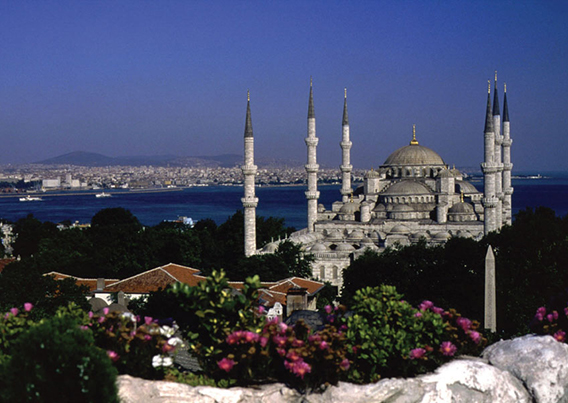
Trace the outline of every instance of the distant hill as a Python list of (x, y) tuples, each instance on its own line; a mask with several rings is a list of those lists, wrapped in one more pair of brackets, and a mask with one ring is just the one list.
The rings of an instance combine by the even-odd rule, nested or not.
[[(80, 151), (76, 151), (41, 161), (35, 162), (35, 164), (50, 165), (69, 165), (93, 167), (112, 166), (135, 166), (190, 167), (233, 167), (243, 164), (243, 156), (235, 154), (226, 154), (214, 156), (181, 156), (167, 155), (145, 156), (131, 156), (111, 157), (96, 153)], [(281, 167), (288, 166), (293, 167), (302, 165), (297, 161), (292, 161), (276, 159), (262, 159), (256, 162), (261, 167)]]

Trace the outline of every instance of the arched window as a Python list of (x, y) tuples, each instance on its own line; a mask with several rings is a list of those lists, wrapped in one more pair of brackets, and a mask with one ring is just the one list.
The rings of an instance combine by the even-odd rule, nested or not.
[(332, 275), (333, 277), (331, 278), (336, 279), (338, 278), (338, 268), (337, 266), (333, 266), (332, 271)]
[(320, 279), (325, 279), (325, 268), (326, 267), (322, 266), (320, 268)]

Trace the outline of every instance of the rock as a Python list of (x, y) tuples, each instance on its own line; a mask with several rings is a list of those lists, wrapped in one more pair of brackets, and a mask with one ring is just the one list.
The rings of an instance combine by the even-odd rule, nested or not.
[(552, 336), (539, 336), (527, 335), (516, 339), (501, 341), (486, 348), (482, 355), (490, 364), (503, 370), (508, 371), (524, 383), (536, 403), (557, 403), (568, 402), (568, 345), (557, 342)]

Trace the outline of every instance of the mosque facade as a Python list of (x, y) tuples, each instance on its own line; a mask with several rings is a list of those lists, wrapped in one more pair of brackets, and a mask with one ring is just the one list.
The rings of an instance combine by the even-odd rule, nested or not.
[[(352, 167), (350, 157), (351, 142), (347, 106), (347, 95), (345, 91), (340, 147), (342, 151), (340, 200), (333, 203), (330, 209), (318, 203), (317, 177), (318, 173), (316, 123), (312, 82), (310, 84), (307, 135), (305, 139), (308, 155), (305, 167), (307, 175), (307, 227), (292, 234), (289, 239), (302, 245), (304, 251), (314, 256), (313, 277), (339, 287), (342, 285), (342, 270), (368, 249), (379, 252), (396, 244), (407, 245), (424, 240), (431, 245), (444, 243), (451, 237), (463, 237), (479, 240), (487, 233), (498, 230), (512, 221), (511, 199), (513, 192), (511, 185), (511, 141), (506, 86), (504, 91), (503, 118), (502, 123), (497, 88), (497, 75), (492, 102), (489, 82), (484, 135), (484, 160), (481, 164), (484, 180), (483, 192), (479, 191), (457, 169), (449, 167), (439, 154), (418, 142), (414, 126), (410, 143), (394, 151), (379, 168), (366, 171), (363, 185), (353, 189), (351, 178)], [(279, 241), (268, 244), (262, 249), (256, 249), (255, 230), (255, 210), (258, 200), (254, 194), (256, 167), (254, 163), (254, 144), (249, 97), (245, 128), (245, 162), (242, 168), (244, 178), (245, 255), (272, 253), (277, 249)]]

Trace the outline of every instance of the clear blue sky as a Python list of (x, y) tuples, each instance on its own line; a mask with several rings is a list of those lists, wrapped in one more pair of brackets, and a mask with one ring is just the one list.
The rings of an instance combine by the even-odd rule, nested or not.
[(515, 170), (568, 170), (568, 3), (564, 1), (74, 1), (0, 1), (0, 9), (0, 164), (31, 162), (74, 151), (91, 151), (111, 156), (171, 154), (188, 155), (242, 154), (247, 89), (251, 90), (251, 105), (257, 155), (291, 158), (304, 162), (309, 79), (313, 75), (319, 162), (331, 166), (339, 166), (343, 89), (347, 86), (353, 162), (359, 169), (379, 166), (393, 150), (409, 143), (414, 122), (419, 142), (437, 151), (449, 165), (478, 167), (481, 161), (487, 81), (499, 70), (499, 96), (503, 99), (503, 82), (507, 82)]

